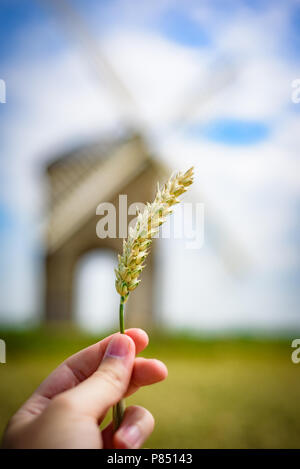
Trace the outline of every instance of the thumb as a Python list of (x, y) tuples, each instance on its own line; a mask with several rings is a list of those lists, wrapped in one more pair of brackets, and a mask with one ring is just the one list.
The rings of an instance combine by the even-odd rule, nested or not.
[(99, 368), (88, 378), (72, 389), (65, 392), (57, 397), (56, 400), (61, 400), (77, 412), (92, 416), (98, 419), (104, 415), (110, 407), (116, 404), (123, 396), (126, 392), (129, 384), (133, 367), (135, 356), (135, 345), (132, 339), (128, 336), (124, 334), (118, 334), (113, 337), (109, 343)]

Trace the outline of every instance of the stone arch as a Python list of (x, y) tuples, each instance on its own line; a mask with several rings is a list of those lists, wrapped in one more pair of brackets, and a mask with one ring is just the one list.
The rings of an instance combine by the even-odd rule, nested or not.
[(111, 330), (118, 327), (118, 316), (119, 298), (115, 288), (114, 281), (115, 278), (114, 271), (117, 261), (117, 253), (113, 250), (102, 247), (99, 249), (90, 249), (78, 259), (74, 269), (73, 289), (74, 319), (77, 324), (92, 332), (102, 330)]

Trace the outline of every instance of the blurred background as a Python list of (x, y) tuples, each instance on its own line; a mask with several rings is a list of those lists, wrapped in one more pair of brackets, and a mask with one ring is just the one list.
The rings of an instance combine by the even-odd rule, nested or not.
[(148, 329), (152, 341), (146, 354), (165, 360), (169, 368), (169, 380), (130, 398), (132, 402), (147, 406), (156, 417), (157, 427), (147, 446), (160, 448), (241, 447), (300, 447), (300, 366), (291, 362), (291, 340), (300, 336), (300, 262), (299, 237), (300, 176), (299, 153), (300, 94), (294, 84), (300, 77), (300, 1), (230, 0), (226, 1), (46, 0), (0, 0), (0, 79), (6, 83), (6, 95), (0, 104), (0, 227), (1, 249), (0, 278), (0, 338), (6, 341), (7, 364), (0, 364), (0, 433), (10, 416), (39, 383), (66, 356), (118, 328), (118, 298), (114, 286), (114, 270), (122, 241), (96, 237), (96, 226), (100, 218), (96, 211), (99, 202), (113, 202), (119, 219), (119, 194), (127, 194), (128, 204), (152, 200), (157, 181), (164, 181), (172, 171), (195, 166), (195, 183), (185, 199), (193, 207), (194, 237), (199, 236), (195, 222), (196, 204), (204, 204), (204, 243), (200, 248), (188, 250), (182, 208), (177, 207), (168, 228), (181, 226), (182, 236), (156, 240), (140, 285), (128, 301), (127, 324)]

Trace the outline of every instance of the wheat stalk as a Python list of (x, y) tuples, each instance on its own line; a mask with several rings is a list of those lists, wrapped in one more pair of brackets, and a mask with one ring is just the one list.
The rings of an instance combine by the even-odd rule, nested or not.
[[(116, 278), (116, 289), (120, 296), (120, 332), (124, 334), (124, 304), (127, 300), (130, 292), (134, 290), (140, 282), (139, 276), (145, 267), (144, 261), (149, 253), (149, 248), (152, 242), (153, 237), (157, 234), (160, 226), (166, 221), (166, 217), (173, 212), (173, 206), (179, 203), (178, 197), (184, 193), (193, 182), (193, 166), (184, 173), (180, 172), (170, 177), (161, 190), (158, 184), (157, 192), (154, 201), (147, 204), (143, 212), (138, 214), (137, 221), (135, 227), (129, 229), (129, 233), (127, 241), (123, 240), (123, 254), (118, 256), (118, 266), (115, 270)], [(113, 408), (113, 413), (114, 429), (118, 428), (122, 420), (125, 407), (123, 399)]]

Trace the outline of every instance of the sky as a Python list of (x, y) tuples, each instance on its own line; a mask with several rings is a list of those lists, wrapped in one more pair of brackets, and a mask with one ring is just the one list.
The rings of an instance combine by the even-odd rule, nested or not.
[[(4, 323), (23, 324), (40, 318), (43, 298), (43, 233), (47, 210), (47, 194), (42, 173), (49, 158), (63, 150), (102, 136), (115, 135), (129, 119), (140, 126), (154, 154), (173, 170), (195, 165), (196, 179), (188, 201), (205, 203), (205, 244), (198, 252), (184, 250), (184, 240), (161, 240), (158, 244), (160, 264), (156, 292), (156, 316), (168, 326), (198, 330), (257, 329), (267, 331), (300, 328), (300, 253), (299, 248), (300, 230), (299, 211), (300, 203), (299, 132), (300, 104), (292, 101), (292, 81), (300, 77), (300, 2), (295, 0), (280, 1), (248, 0), (216, 1), (74, 0), (70, 2), (85, 21), (92, 36), (132, 96), (133, 107), (121, 105), (104, 74), (99, 76), (65, 21), (49, 1), (2, 0), (0, 24), (0, 78), (6, 82), (6, 104), (0, 103), (0, 227), (1, 249), (0, 278), (0, 321)], [(116, 260), (100, 254), (82, 261), (78, 273), (76, 317), (84, 327), (112, 327), (112, 314), (99, 315), (96, 303), (100, 278), (106, 279)], [(103, 299), (103, 312), (115, 309), (115, 298), (111, 290)], [(231, 266), (235, 258), (238, 266)], [(174, 288), (179, 282), (182, 288)]]

